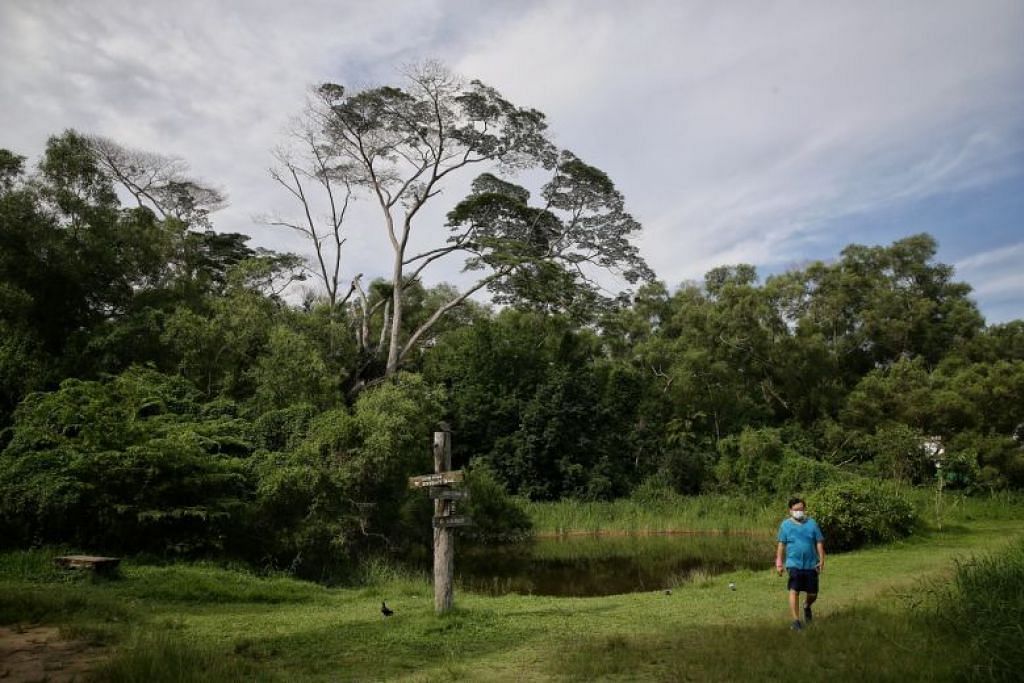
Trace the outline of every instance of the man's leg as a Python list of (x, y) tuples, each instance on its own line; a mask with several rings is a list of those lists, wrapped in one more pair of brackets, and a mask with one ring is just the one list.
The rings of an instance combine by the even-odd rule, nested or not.
[(804, 612), (805, 621), (808, 622), (812, 621), (813, 615), (811, 608), (817, 598), (817, 593), (807, 593), (806, 596)]
[(793, 621), (799, 621), (799, 592), (794, 590), (789, 590), (789, 604)]

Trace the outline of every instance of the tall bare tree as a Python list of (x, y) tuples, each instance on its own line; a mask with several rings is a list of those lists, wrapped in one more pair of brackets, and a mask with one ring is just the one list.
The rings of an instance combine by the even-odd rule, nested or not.
[[(316, 104), (307, 119), (317, 125), (304, 128), (303, 147), (312, 151), (310, 173), (284, 164), (286, 185), (305, 209), (310, 205), (299, 180), (306, 179), (343, 185), (348, 199), (354, 191), (367, 195), (382, 213), (382, 227), (391, 246), (390, 305), (383, 317), (389, 327), (380, 338), (387, 346), (386, 377), (394, 374), (407, 356), (443, 316), (486, 287), (501, 301), (534, 297), (541, 289), (529, 283), (544, 282), (547, 296), (559, 287), (597, 291), (586, 269), (620, 269), (631, 282), (650, 273), (627, 238), (640, 227), (622, 208), (622, 199), (606, 175), (566, 152), (560, 153), (547, 138), (545, 116), (537, 110), (515, 106), (494, 89), (476, 80), (465, 82), (434, 61), (406, 69), (403, 87), (385, 86), (348, 92), (342, 85), (326, 83), (315, 89)], [(404, 292), (437, 262), (460, 252), (465, 258), (465, 270), (480, 271), (480, 278), (465, 290), (440, 303), (415, 329), (404, 330)], [(475, 181), (473, 193), (453, 210), (446, 226), (435, 225), (436, 246), (411, 254), (410, 241), (424, 207), (439, 194), (450, 178), (473, 167), (487, 171)], [(544, 208), (528, 207), (529, 191), (498, 179), (488, 171), (507, 173), (540, 166), (555, 172), (544, 189)], [(363, 316), (358, 338), (368, 340), (369, 302), (362, 294), (357, 300)], [(311, 211), (306, 210), (306, 223), (289, 225), (318, 242)], [(340, 231), (344, 215), (337, 211), (328, 222), (331, 231)], [(357, 279), (351, 287), (361, 292)]]
[(163, 219), (174, 218), (191, 227), (210, 229), (209, 214), (227, 206), (227, 197), (223, 191), (189, 176), (189, 165), (180, 158), (129, 148), (107, 138), (99, 136), (88, 136), (88, 143), (104, 173), (131, 194), (139, 206), (147, 206)]
[(288, 143), (272, 152), (276, 163), (270, 170), (271, 177), (295, 199), (301, 209), (299, 218), (286, 218), (276, 214), (258, 218), (265, 224), (294, 230), (306, 238), (314, 249), (315, 265), (312, 269), (323, 287), (332, 311), (344, 304), (357, 289), (358, 278), (353, 278), (346, 293), (342, 294), (342, 248), (346, 240), (343, 236), (343, 227), (353, 196), (353, 173), (348, 160), (337, 153), (321, 134), (330, 115), (320, 97), (313, 95), (301, 116), (293, 122)]
[[(323, 84), (317, 91), (328, 115), (324, 127), (325, 138), (339, 158), (345, 159), (349, 182), (367, 190), (382, 211), (384, 228), (393, 250), (391, 271), (392, 297), (386, 375), (394, 375), (408, 350), (402, 346), (403, 290), (409, 281), (405, 269), (413, 265), (417, 277), (426, 266), (458, 249), (453, 245), (411, 256), (407, 252), (416, 217), (427, 203), (440, 192), (442, 181), (463, 168), (492, 161), (508, 167), (523, 168), (552, 160), (554, 149), (544, 135), (544, 116), (536, 110), (515, 107), (493, 89), (475, 80), (467, 84), (433, 61), (406, 71), (406, 89), (387, 86), (349, 93), (339, 84)], [(475, 286), (438, 310), (438, 317), (485, 285)]]

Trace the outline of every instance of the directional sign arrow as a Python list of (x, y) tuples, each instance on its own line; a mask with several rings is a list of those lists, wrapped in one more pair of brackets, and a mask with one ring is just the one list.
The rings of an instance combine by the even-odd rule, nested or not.
[(464, 479), (464, 471), (460, 470), (456, 470), (412, 477), (408, 478), (409, 488), (419, 488), (451, 485), (461, 483)]
[(470, 497), (469, 491), (449, 488), (445, 487), (431, 487), (429, 490), (429, 498), (436, 500), (464, 500)]
[(434, 516), (433, 523), (434, 528), (447, 528), (472, 526), (474, 523), (470, 517), (465, 515), (453, 515), (449, 516)]

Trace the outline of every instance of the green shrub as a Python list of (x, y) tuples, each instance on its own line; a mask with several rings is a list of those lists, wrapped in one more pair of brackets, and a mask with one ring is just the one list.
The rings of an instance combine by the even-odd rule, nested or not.
[(475, 540), (488, 543), (501, 543), (518, 541), (529, 535), (532, 530), (532, 521), (522, 505), (508, 493), (504, 486), (500, 483), (492, 469), (484, 461), (472, 467), (467, 476), (467, 486), (470, 496), (465, 509), (474, 521), (474, 526), (467, 530), (466, 535)]
[(852, 476), (834, 465), (803, 456), (782, 440), (782, 433), (779, 429), (767, 428), (756, 429), (746, 428), (742, 433), (722, 439), (719, 443), (720, 460), (715, 468), (715, 475), (720, 487), (726, 490), (738, 490), (748, 492), (780, 492), (784, 493), (813, 490), (824, 486), (849, 480)]
[(811, 491), (835, 484), (847, 482), (854, 480), (854, 475), (844, 471), (832, 464), (793, 454), (787, 453), (780, 466), (775, 481), (775, 491), (782, 492), (794, 492)]
[(630, 495), (630, 499), (641, 505), (653, 508), (662, 508), (679, 501), (681, 497), (672, 486), (670, 477), (666, 472), (661, 471), (644, 479), (641, 483), (636, 486)]
[(826, 538), (826, 546), (833, 551), (851, 550), (868, 544), (889, 542), (908, 536), (916, 525), (917, 517), (912, 503), (892, 488), (874, 482), (864, 481), (852, 481), (831, 485), (818, 491), (809, 497), (808, 504), (812, 515), (818, 522)]

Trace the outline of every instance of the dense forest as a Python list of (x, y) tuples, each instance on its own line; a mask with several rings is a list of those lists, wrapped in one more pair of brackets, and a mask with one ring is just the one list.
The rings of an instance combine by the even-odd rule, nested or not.
[[(224, 198), (157, 154), (134, 153), (111, 141), (70, 131), (52, 137), (36, 167), (13, 151), (0, 151), (0, 544), (10, 547), (57, 543), (110, 551), (234, 557), (315, 577), (371, 551), (400, 550), (428, 534), (429, 500), (406, 489), (406, 477), (429, 469), (431, 433), (444, 421), (453, 430), (455, 465), (470, 469), (484, 532), (513, 533), (524, 524), (514, 500), (612, 499), (655, 488), (683, 493), (724, 492), (789, 495), (852, 478), (885, 478), (902, 485), (933, 484), (939, 460), (945, 486), (969, 492), (1024, 488), (1024, 320), (988, 326), (951, 266), (937, 262), (934, 238), (914, 234), (887, 246), (850, 245), (834, 258), (763, 278), (747, 264), (714, 268), (701, 281), (671, 285), (655, 280), (629, 240), (639, 229), (607, 175), (546, 141), (542, 114), (513, 106), (476, 82), (452, 97), (469, 121), (500, 121), (500, 126), (467, 125), (449, 131), (464, 156), (444, 152), (417, 97), (393, 87), (351, 94), (338, 86), (321, 87), (319, 105), (334, 116), (306, 138), (320, 172), (286, 156), (275, 178), (301, 200), (309, 185), (377, 195), (391, 230), (396, 276), (363, 284), (319, 248), (344, 229), (340, 209), (322, 234), (312, 222), (303, 229), (317, 248), (313, 260), (252, 247), (246, 235), (217, 232), (214, 215)], [(535, 206), (528, 191), (488, 172), (477, 176), (469, 196), (449, 207), (447, 226), (435, 227), (439, 248), (416, 255), (404, 253), (412, 218), (449, 171), (463, 171), (477, 160), (549, 174)], [(424, 285), (424, 266), (457, 252), (482, 279), (470, 289)], [(608, 296), (593, 278), (594, 268), (616, 270), (633, 288)], [(368, 139), (380, 147), (359, 169), (352, 156)], [(414, 170), (406, 175), (376, 176), (386, 162)]]

